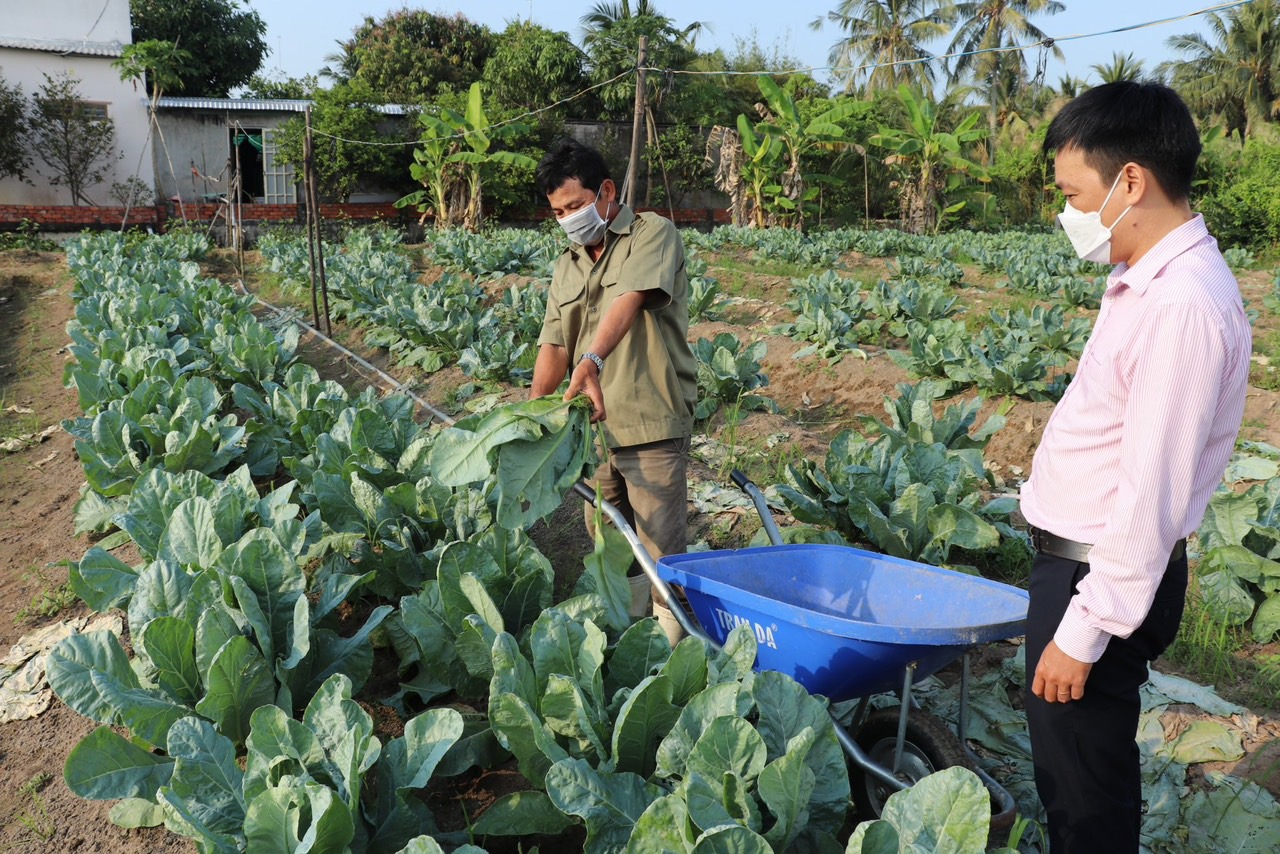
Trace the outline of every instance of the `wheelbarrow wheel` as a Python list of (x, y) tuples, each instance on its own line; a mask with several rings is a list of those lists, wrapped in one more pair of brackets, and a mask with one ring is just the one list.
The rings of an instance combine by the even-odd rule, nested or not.
[[(941, 720), (928, 712), (914, 709), (909, 713), (898, 776), (903, 782), (913, 784), (933, 772), (955, 765), (972, 769), (972, 765), (954, 731)], [(899, 722), (899, 706), (872, 711), (854, 738), (873, 762), (887, 769), (892, 769)], [(881, 816), (885, 803), (892, 792), (891, 788), (871, 774), (855, 767), (852, 776), (854, 799), (860, 820), (874, 820)]]

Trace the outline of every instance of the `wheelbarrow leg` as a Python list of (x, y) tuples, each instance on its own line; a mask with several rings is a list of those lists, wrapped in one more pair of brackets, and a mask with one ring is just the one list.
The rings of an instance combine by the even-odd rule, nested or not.
[(844, 727), (839, 722), (834, 715), (830, 715), (834, 731), (841, 746), (849, 759), (863, 771), (871, 775), (895, 791), (905, 790), (910, 784), (899, 779), (887, 769), (872, 760)]
[(957, 721), (957, 736), (974, 770), (999, 808), (999, 812), (992, 815), (990, 826), (993, 830), (1003, 830), (1011, 827), (1017, 813), (1017, 805), (1011, 794), (1006, 789), (979, 766), (979, 758), (975, 752), (969, 748), (967, 741), (969, 710), (968, 698), (971, 673), (971, 662), (970, 655), (967, 650), (963, 656), (960, 689), (959, 707)]
[(853, 716), (851, 719), (851, 724), (850, 729), (855, 732), (859, 729), (865, 720), (871, 697), (869, 694), (860, 699)]
[(901, 770), (901, 761), (906, 737), (913, 679), (917, 664), (913, 662), (904, 667), (904, 675), (896, 742), (894, 752), (892, 771), (896, 776)]

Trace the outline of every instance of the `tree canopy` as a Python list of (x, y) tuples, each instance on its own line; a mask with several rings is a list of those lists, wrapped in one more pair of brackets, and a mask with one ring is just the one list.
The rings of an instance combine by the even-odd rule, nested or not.
[(491, 98), (505, 106), (531, 110), (546, 106), (576, 94), (588, 85), (585, 69), (586, 57), (565, 32), (552, 31), (527, 21), (514, 21), (497, 37), (495, 50), (485, 65), (482, 79)]
[(12, 176), (24, 180), (31, 165), (30, 156), (25, 145), (27, 103), (20, 86), (10, 84), (0, 75), (0, 179)]
[(379, 19), (367, 16), (348, 41), (340, 42), (340, 52), (330, 57), (331, 65), (321, 73), (338, 80), (360, 79), (390, 103), (418, 103), (447, 92), (465, 90), (480, 77), (496, 46), (494, 34), (485, 26), (472, 22), (460, 13), (450, 16), (419, 10), (400, 9)]
[(181, 70), (181, 85), (169, 87), (191, 96), (226, 97), (232, 90), (245, 84), (258, 70), (269, 51), (265, 40), (266, 26), (256, 11), (242, 7), (238, 0), (131, 0), (132, 38), (135, 43), (153, 40), (171, 42), (192, 54)]

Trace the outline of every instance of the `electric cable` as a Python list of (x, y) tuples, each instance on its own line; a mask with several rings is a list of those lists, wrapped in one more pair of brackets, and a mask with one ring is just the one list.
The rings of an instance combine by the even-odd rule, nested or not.
[[(636, 69), (629, 69), (609, 79), (586, 88), (579, 92), (550, 104), (492, 124), (483, 129), (471, 130), (437, 138), (441, 141), (466, 138), (471, 135), (518, 122), (523, 119), (538, 115), (578, 99), (595, 90), (616, 82), (635, 73)], [(371, 141), (353, 140), (320, 131), (313, 128), (312, 132), (314, 136), (323, 136), (337, 141), (358, 145), (389, 147), (416, 146), (420, 144), (421, 140), (403, 141)]]
[(1194, 11), (1164, 18), (1127, 25), (1102, 31), (1044, 38), (1031, 43), (982, 48), (969, 51), (960, 51), (924, 57), (872, 63), (856, 66), (825, 65), (791, 69), (744, 71), (712, 71), (669, 69), (646, 66), (645, 71), (688, 76), (783, 76), (792, 74), (825, 71), (854, 74), (874, 69), (919, 64), (975, 56), (990, 53), (1020, 52), (1043, 47), (1052, 48), (1054, 43), (1092, 38), (1128, 32), (1185, 20), (1202, 15), (1228, 10), (1249, 4), (1254, 0), (1232, 0)]

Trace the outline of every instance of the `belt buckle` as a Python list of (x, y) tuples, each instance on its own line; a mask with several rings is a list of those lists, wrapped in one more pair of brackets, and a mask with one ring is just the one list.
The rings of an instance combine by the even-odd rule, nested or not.
[(1038, 552), (1042, 551), (1042, 530), (1035, 526), (1028, 526), (1028, 532), (1032, 549)]

